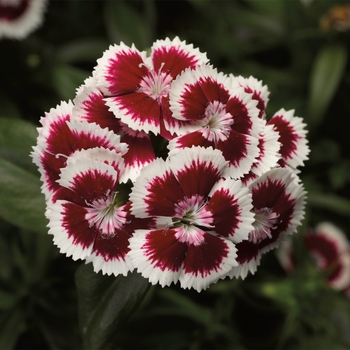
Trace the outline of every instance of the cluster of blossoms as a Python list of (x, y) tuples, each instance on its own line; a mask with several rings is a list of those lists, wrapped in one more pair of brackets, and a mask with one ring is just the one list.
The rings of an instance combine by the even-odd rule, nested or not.
[(40, 26), (43, 20), (43, 13), (45, 9), (47, 0), (0, 0), (0, 38), (5, 37), (15, 39), (22, 39), (29, 35), (33, 31)]
[(302, 166), (309, 152), (303, 121), (291, 111), (280, 110), (267, 120), (265, 113), (269, 93), (267, 87), (253, 77), (246, 78), (221, 73), (210, 64), (205, 54), (176, 37), (172, 40), (157, 40), (150, 49), (150, 54), (124, 44), (111, 46), (97, 62), (92, 74), (77, 91), (75, 99), (61, 104), (47, 113), (41, 120), (42, 127), (38, 128), (39, 135), (32, 156), (41, 174), (42, 188), (46, 201), (49, 232), (60, 251), (75, 260), (82, 259), (93, 264), (94, 271), (106, 274), (125, 275), (134, 268), (152, 283), (166, 286), (178, 282), (182, 288), (193, 288), (200, 291), (222, 278), (245, 277), (256, 270), (264, 253), (278, 246), (285, 237), (295, 232), (303, 217), (305, 201), (305, 192), (299, 178), (297, 167)]
[[(333, 224), (328, 222), (321, 222), (313, 229), (308, 230), (303, 237), (306, 249), (310, 254), (315, 265), (319, 270), (325, 273), (325, 278), (327, 283), (330, 287), (343, 292), (350, 297), (350, 243), (344, 232)], [(295, 255), (293, 246), (290, 239), (286, 239), (282, 243), (277, 251), (277, 255), (282, 266), (289, 273), (293, 271), (298, 263)]]

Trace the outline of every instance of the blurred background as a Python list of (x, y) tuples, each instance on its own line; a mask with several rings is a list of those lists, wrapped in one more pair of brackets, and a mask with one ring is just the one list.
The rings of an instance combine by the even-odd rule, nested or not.
[(136, 312), (115, 329), (114, 337), (106, 340), (103, 347), (119, 349), (336, 349), (350, 348), (350, 299), (346, 293), (332, 288), (327, 282), (325, 272), (316, 268), (304, 245), (303, 234), (323, 221), (333, 222), (350, 239), (350, 149), (349, 144), (350, 112), (350, 67), (348, 58), (350, 45), (350, 2), (334, 0), (199, 0), (165, 1), (143, 0), (126, 1), (118, 0), (60, 1), (50, 0), (45, 8), (42, 25), (22, 40), (0, 37), (0, 345), (0, 349), (74, 349), (82, 347), (83, 339), (79, 329), (75, 272), (82, 262), (75, 262), (59, 253), (47, 234), (44, 199), (40, 192), (39, 174), (28, 156), (36, 140), (40, 117), (63, 100), (74, 99), (76, 89), (91, 73), (96, 61), (111, 44), (123, 42), (128, 45), (134, 44), (140, 50), (147, 50), (155, 40), (177, 36), (205, 52), (213, 65), (223, 72), (248, 77), (252, 75), (268, 86), (271, 95), (267, 110), (267, 119), (281, 108), (294, 109), (296, 115), (303, 118), (309, 131), (310, 157), (300, 175), (308, 193), (306, 213), (303, 225), (292, 240), (298, 262), (291, 274), (285, 271), (274, 251), (264, 255), (257, 273), (242, 280), (223, 280), (201, 293), (181, 289), (176, 286), (164, 289), (152, 286)]

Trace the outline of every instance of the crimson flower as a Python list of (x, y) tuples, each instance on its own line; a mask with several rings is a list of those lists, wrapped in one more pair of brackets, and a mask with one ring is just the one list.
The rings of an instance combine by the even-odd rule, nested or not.
[(194, 68), (199, 65), (207, 63), (206, 55), (176, 37), (172, 40), (158, 40), (152, 45), (150, 57), (144, 51), (140, 51), (133, 45), (129, 47), (123, 43), (110, 47), (99, 60), (94, 72), (99, 87), (106, 98), (106, 103), (115, 116), (132, 129), (161, 135), (170, 140), (172, 136), (164, 125), (178, 122), (172, 118), (169, 106), (169, 92), (172, 81), (186, 68)]
[(260, 262), (261, 255), (279, 246), (286, 236), (295, 233), (303, 218), (305, 202), (305, 192), (298, 178), (292, 170), (285, 168), (277, 168), (269, 171), (262, 175), (249, 186), (252, 197), (253, 207), (253, 211), (255, 215), (254, 228), (249, 234), (249, 239), (237, 244), (237, 259), (239, 266), (232, 269), (230, 277), (240, 277), (245, 278), (249, 271), (254, 274)]
[(238, 178), (249, 172), (259, 153), (258, 143), (260, 133), (263, 127), (263, 123), (259, 117), (259, 111), (257, 107), (257, 101), (253, 99), (251, 93), (246, 93), (243, 87), (239, 86), (232, 78), (218, 72), (212, 66), (202, 66), (195, 69), (186, 69), (172, 84), (170, 95), (170, 106), (174, 118), (184, 121), (184, 125), (169, 126), (169, 130), (180, 136), (171, 140), (169, 144), (170, 154), (184, 147), (198, 146), (209, 147), (220, 150), (225, 158), (229, 163), (229, 176)]
[(129, 239), (135, 229), (142, 227), (148, 227), (152, 225), (152, 219), (138, 219), (133, 216), (130, 211), (131, 204), (127, 199), (124, 188), (120, 186), (120, 181), (123, 171), (123, 159), (121, 155), (104, 148), (95, 148), (78, 152), (69, 158), (66, 166), (61, 170), (60, 177), (57, 182), (60, 187), (53, 195), (52, 199), (47, 205), (46, 215), (49, 220), (49, 234), (53, 234), (53, 241), (59, 248), (61, 253), (71, 256), (74, 260), (81, 259), (92, 262), (95, 272), (101, 271), (105, 274), (124, 275), (133, 270), (133, 265), (127, 255), (128, 251)]
[(130, 250), (128, 254), (137, 270), (153, 284), (159, 283), (163, 286), (179, 281), (182, 288), (193, 288), (200, 291), (219, 279), (225, 277), (236, 264), (236, 244), (247, 238), (249, 233), (253, 228), (252, 224), (253, 220), (251, 197), (246, 187), (239, 181), (223, 177), (227, 169), (227, 164), (220, 151), (210, 148), (195, 147), (183, 149), (165, 161), (158, 159), (143, 169), (136, 181), (130, 196), (132, 204), (131, 211), (138, 218), (154, 218), (157, 224), (155, 229), (138, 229), (130, 239)]
[(0, 0), (0, 38), (5, 37), (15, 39), (23, 39), (38, 27), (40, 26), (43, 20), (43, 15), (46, 5), (46, 0)]

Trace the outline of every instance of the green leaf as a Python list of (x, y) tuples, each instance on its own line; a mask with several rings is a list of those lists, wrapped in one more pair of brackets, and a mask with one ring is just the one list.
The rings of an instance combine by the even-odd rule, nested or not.
[(0, 291), (0, 309), (8, 309), (13, 306), (16, 300), (16, 296), (12, 293), (1, 290)]
[(112, 42), (118, 44), (122, 41), (127, 45), (135, 44), (138, 49), (146, 49), (150, 44), (151, 36), (150, 29), (150, 25), (147, 24), (143, 16), (140, 15), (129, 3), (121, 1), (107, 1), (105, 8), (105, 22), (107, 30)]
[(97, 349), (106, 348), (116, 335), (119, 328), (136, 309), (144, 297), (149, 287), (149, 281), (136, 273), (129, 273), (127, 277), (121, 276), (116, 277), (103, 275), (100, 273), (94, 273), (91, 263), (87, 265), (83, 265), (77, 270), (76, 277), (76, 283), (78, 295), (78, 302), (79, 320), (83, 338), (84, 346), (86, 349), (99, 348)]
[(35, 144), (38, 133), (35, 126), (31, 123), (21, 119), (7, 118), (0, 118), (0, 158), (4, 159), (36, 174), (38, 174), (37, 169), (29, 155), (32, 150), (32, 146)]
[(23, 331), (25, 327), (24, 318), (25, 317), (19, 305), (14, 308), (5, 311), (1, 314), (0, 321), (0, 349), (11, 349), (15, 348), (16, 342), (19, 336)]
[(336, 92), (344, 72), (348, 58), (348, 51), (346, 46), (340, 45), (329, 45), (324, 47), (323, 47), (316, 57), (312, 69), (310, 77), (310, 81), (308, 107), (308, 123), (315, 126), (321, 123), (326, 111)]
[(40, 189), (41, 183), (38, 177), (5, 160), (0, 159), (0, 216), (5, 220), (15, 225), (33, 231), (38, 232), (47, 233), (48, 229), (46, 228), (47, 222), (44, 215), (45, 209), (45, 205), (44, 196), (41, 194)]
[(350, 201), (339, 196), (332, 194), (317, 193), (311, 194), (311, 192), (308, 196), (308, 204), (317, 207), (329, 210), (341, 215), (350, 216)]
[(54, 85), (60, 96), (64, 100), (74, 99), (76, 93), (76, 89), (80, 86), (89, 75), (86, 71), (67, 65), (59, 65), (54, 69), (53, 74), (53, 81)]
[(81, 39), (70, 42), (66, 44), (58, 50), (57, 55), (57, 59), (65, 63), (71, 63), (91, 61), (95, 61), (102, 56), (103, 52), (108, 48), (108, 43), (105, 39), (101, 38), (81, 38)]

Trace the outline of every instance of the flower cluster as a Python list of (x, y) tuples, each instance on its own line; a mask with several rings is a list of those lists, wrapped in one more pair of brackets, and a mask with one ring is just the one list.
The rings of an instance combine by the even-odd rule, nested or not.
[[(350, 243), (344, 232), (333, 224), (329, 222), (321, 222), (313, 229), (308, 230), (303, 237), (306, 249), (309, 253), (315, 265), (319, 270), (324, 272), (326, 281), (330, 287), (343, 292), (350, 297)], [(280, 246), (277, 252), (277, 255), (282, 266), (287, 272), (293, 271), (297, 263), (296, 258), (291, 240), (285, 240)]]
[(29, 35), (33, 31), (40, 26), (43, 20), (43, 13), (46, 7), (47, 0), (0, 0), (0, 38), (5, 37), (15, 39), (22, 39)]
[(278, 246), (285, 237), (295, 232), (303, 217), (305, 201), (305, 192), (298, 176), (298, 169), (307, 158), (309, 151), (303, 122), (293, 111), (279, 110), (268, 120), (265, 114), (269, 93), (266, 85), (256, 79), (223, 74), (212, 66), (204, 53), (176, 37), (172, 39), (158, 40), (151, 46), (150, 54), (124, 44), (110, 46), (98, 61), (91, 75), (78, 90), (74, 100), (62, 103), (45, 114), (38, 129), (39, 135), (32, 156), (41, 174), (42, 188), (46, 201), (49, 232), (60, 251), (75, 260), (82, 259), (93, 264), (94, 271), (107, 274), (124, 275), (135, 269), (152, 283), (167, 286), (178, 282), (182, 288), (193, 288), (200, 291), (226, 276), (245, 278), (249, 272), (254, 273), (259, 265), (262, 254)]

